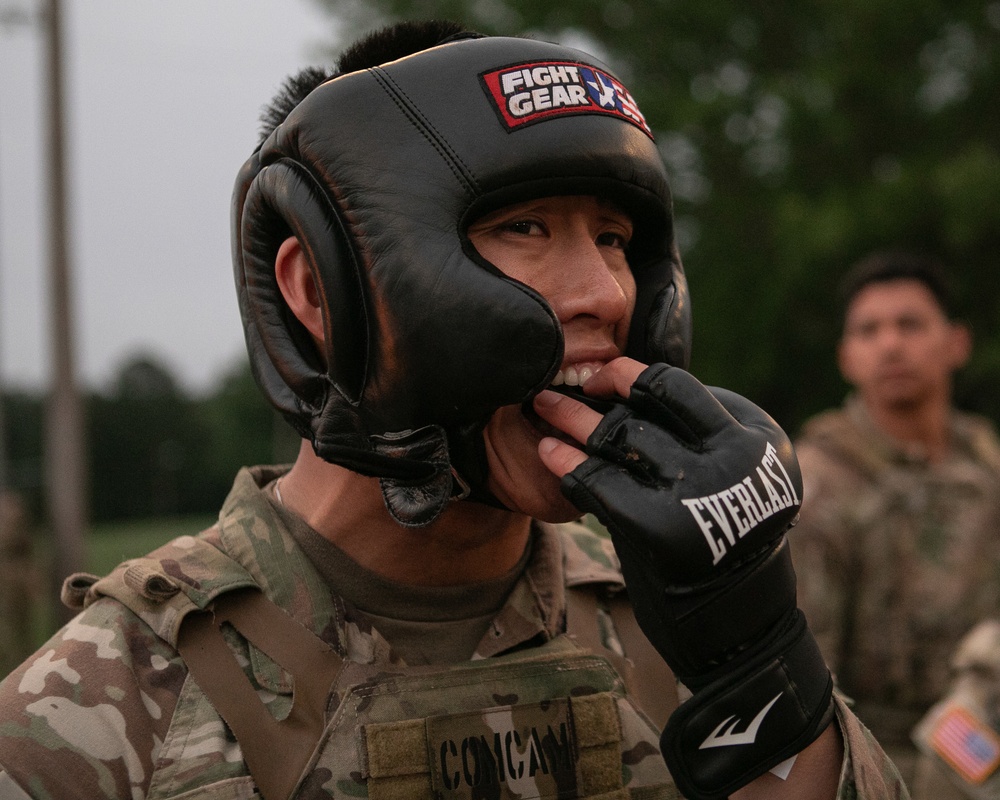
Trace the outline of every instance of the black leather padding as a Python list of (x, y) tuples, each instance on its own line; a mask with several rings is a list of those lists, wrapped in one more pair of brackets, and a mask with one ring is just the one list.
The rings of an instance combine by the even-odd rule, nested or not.
[[(486, 496), (476, 477), (486, 474), (480, 461), (482, 428), (497, 408), (526, 401), (550, 383), (563, 358), (562, 332), (552, 309), (534, 290), (506, 276), (474, 253), (465, 232), (473, 218), (505, 204), (555, 194), (596, 194), (619, 202), (635, 217), (636, 231), (629, 255), (639, 290), (628, 355), (686, 366), (691, 335), (687, 287), (674, 242), (670, 196), (664, 167), (652, 137), (631, 122), (604, 114), (566, 114), (510, 131), (500, 122), (480, 77), (500, 67), (551, 61), (582, 63), (610, 72), (585, 53), (549, 43), (517, 38), (488, 37), (451, 42), (375, 68), (336, 77), (314, 90), (246, 163), (238, 178), (233, 199), (233, 259), (242, 319), (254, 374), (269, 399), (324, 458), (369, 475), (418, 484), (440, 474), (441, 467), (420, 457), (444, 431), (453, 468), (473, 483), (473, 498)], [(274, 280), (274, 258), (283, 239), (297, 236), (314, 272), (324, 311), (325, 347), (321, 354), (285, 305)], [(380, 452), (371, 438), (390, 436), (414, 442), (413, 455)], [(435, 431), (426, 442), (413, 432)]]

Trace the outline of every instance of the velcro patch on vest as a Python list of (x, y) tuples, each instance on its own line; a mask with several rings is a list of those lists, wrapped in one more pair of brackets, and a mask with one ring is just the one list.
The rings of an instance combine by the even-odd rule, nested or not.
[(500, 119), (509, 132), (527, 125), (566, 115), (579, 114), (610, 115), (631, 123), (653, 138), (652, 132), (631, 94), (619, 81), (600, 69), (579, 63), (559, 61), (523, 63), (484, 73), (480, 77), (487, 94), (492, 101)]
[(566, 698), (397, 722), (377, 723), (363, 726), (369, 798), (427, 797), (428, 781), (431, 795), (442, 800), (472, 800), (486, 796), (498, 800), (558, 800), (589, 797), (624, 798), (620, 751), (621, 731), (614, 698), (609, 692), (578, 698)]

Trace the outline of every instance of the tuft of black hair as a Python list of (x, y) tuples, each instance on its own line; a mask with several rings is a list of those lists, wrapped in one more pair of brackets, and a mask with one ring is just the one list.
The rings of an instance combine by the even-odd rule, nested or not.
[(944, 262), (932, 253), (898, 248), (875, 251), (852, 265), (842, 277), (838, 287), (838, 293), (842, 312), (846, 313), (848, 307), (858, 293), (869, 285), (899, 280), (913, 280), (923, 284), (934, 296), (942, 310), (949, 319), (955, 319), (956, 310), (956, 294), (952, 276)]
[(370, 68), (392, 61), (449, 41), (464, 38), (478, 38), (480, 34), (469, 31), (457, 22), (442, 20), (427, 20), (396, 23), (371, 33), (348, 47), (339, 58), (335, 69), (320, 67), (307, 67), (288, 77), (270, 103), (263, 108), (260, 118), (260, 145), (281, 124), (301, 101), (318, 86), (338, 75)]
[(346, 73), (374, 67), (458, 38), (471, 38), (480, 35), (469, 31), (457, 22), (445, 20), (424, 20), (399, 22), (376, 31), (356, 42), (344, 51), (337, 63), (338, 73)]
[(315, 88), (333, 77), (336, 73), (324, 67), (307, 67), (287, 77), (278, 92), (262, 110), (260, 118), (260, 139), (261, 143), (285, 120), (290, 112)]

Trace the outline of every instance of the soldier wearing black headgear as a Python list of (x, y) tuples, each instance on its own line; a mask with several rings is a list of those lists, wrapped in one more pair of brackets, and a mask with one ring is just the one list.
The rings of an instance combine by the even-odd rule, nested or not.
[[(234, 266), (251, 364), (265, 393), (304, 438), (294, 466), (241, 472), (215, 527), (124, 565), (104, 579), (77, 575), (66, 587), (67, 599), (86, 608), (68, 630), (3, 684), (0, 705), (0, 786), (40, 787), (41, 796), (155, 796), (445, 798), (688, 798), (900, 796), (891, 766), (833, 694), (830, 677), (798, 608), (784, 534), (797, 515), (802, 481), (787, 436), (759, 409), (733, 393), (704, 387), (685, 371), (691, 342), (687, 288), (673, 237), (669, 189), (651, 130), (630, 93), (608, 68), (580, 51), (528, 39), (479, 37), (448, 24), (397, 26), (349, 50), (332, 76), (310, 71), (294, 81), (237, 181), (233, 210)], [(610, 538), (571, 521), (590, 511), (610, 530)], [(38, 771), (64, 753), (66, 768)]]

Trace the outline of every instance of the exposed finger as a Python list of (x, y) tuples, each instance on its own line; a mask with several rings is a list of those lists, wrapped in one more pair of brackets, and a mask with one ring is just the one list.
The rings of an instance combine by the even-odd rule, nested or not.
[(566, 433), (579, 442), (584, 443), (602, 419), (601, 414), (578, 401), (549, 390), (544, 390), (534, 399), (534, 409), (541, 418), (559, 430)]
[(539, 456), (544, 465), (554, 474), (560, 478), (571, 472), (587, 460), (588, 456), (581, 451), (552, 437), (545, 437), (540, 442), (538, 448)]
[(588, 380), (583, 385), (584, 392), (589, 396), (600, 397), (608, 397), (617, 395), (623, 398), (628, 398), (632, 385), (638, 376), (646, 369), (646, 365), (633, 359), (625, 357), (620, 357), (606, 364)]

